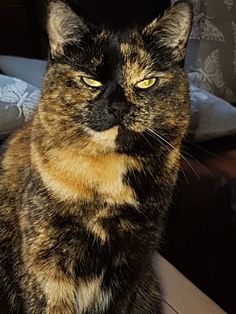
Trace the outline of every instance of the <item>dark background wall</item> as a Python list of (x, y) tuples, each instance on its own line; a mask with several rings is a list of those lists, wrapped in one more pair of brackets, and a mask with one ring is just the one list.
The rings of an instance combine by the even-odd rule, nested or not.
[[(7, 54), (30, 57), (43, 58), (47, 58), (47, 43), (44, 25), (45, 23), (46, 3), (50, 0), (0, 0), (0, 54)], [(144, 2), (132, 0), (122, 0), (118, 1), (104, 0), (68, 0), (71, 6), (88, 21), (96, 25), (103, 24), (114, 29), (127, 27), (133, 24), (143, 25), (150, 21), (166, 9), (170, 4), (170, 0), (147, 0)]]

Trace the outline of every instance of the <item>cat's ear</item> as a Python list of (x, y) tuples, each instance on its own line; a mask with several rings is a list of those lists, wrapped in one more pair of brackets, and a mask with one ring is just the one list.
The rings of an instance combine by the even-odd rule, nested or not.
[(88, 28), (84, 23), (68, 5), (62, 1), (58, 0), (53, 0), (49, 2), (48, 9), (47, 28), (52, 58), (63, 54), (65, 45), (69, 43), (79, 43), (80, 38), (82, 37), (84, 33), (88, 32)]
[(171, 55), (172, 61), (179, 62), (183, 60), (185, 56), (186, 47), (189, 36), (191, 30), (193, 14), (192, 7), (190, 3), (186, 1), (177, 2), (168, 10), (165, 13), (160, 19), (156, 19), (149, 24), (143, 31), (143, 36), (148, 37), (154, 47), (156, 44), (158, 48), (167, 48)]

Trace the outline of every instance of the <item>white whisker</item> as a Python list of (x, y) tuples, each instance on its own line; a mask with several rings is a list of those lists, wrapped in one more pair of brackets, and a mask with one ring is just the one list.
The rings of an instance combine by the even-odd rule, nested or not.
[[(170, 147), (177, 152), (180, 152), (171, 144), (163, 137), (162, 136), (151, 129), (149, 128), (147, 128), (148, 131), (155, 136), (165, 143)], [(180, 153), (180, 154), (183, 159), (188, 165), (194, 173), (200, 182), (200, 177), (189, 161), (183, 156), (184, 155)]]

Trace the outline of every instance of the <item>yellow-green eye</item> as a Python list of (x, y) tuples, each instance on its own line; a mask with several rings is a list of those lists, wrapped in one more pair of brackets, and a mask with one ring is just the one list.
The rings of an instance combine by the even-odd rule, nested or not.
[(82, 77), (82, 79), (88, 86), (97, 88), (102, 86), (102, 83), (96, 80), (86, 77)]
[(135, 86), (141, 89), (147, 89), (153, 86), (156, 82), (156, 78), (149, 78), (151, 79), (146, 79), (137, 83), (136, 84)]

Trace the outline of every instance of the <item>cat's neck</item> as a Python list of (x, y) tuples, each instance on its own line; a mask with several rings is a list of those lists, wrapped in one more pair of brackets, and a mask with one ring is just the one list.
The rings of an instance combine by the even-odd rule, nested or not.
[(40, 150), (33, 142), (31, 145), (31, 158), (33, 163), (40, 175), (45, 185), (56, 198), (61, 201), (76, 201), (85, 200), (92, 201), (95, 195), (99, 196), (105, 203), (112, 204), (121, 205), (125, 203), (135, 206), (136, 202), (134, 194), (130, 186), (124, 183), (124, 176), (129, 171), (141, 169), (141, 164), (140, 160), (134, 158), (123, 154), (112, 152), (106, 154), (94, 155), (91, 156), (82, 154), (78, 151), (69, 148), (61, 149), (54, 148), (46, 157), (41, 155)]

